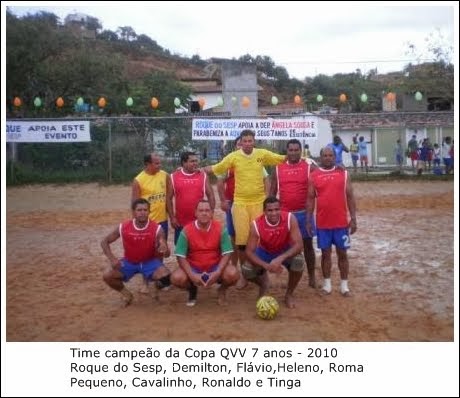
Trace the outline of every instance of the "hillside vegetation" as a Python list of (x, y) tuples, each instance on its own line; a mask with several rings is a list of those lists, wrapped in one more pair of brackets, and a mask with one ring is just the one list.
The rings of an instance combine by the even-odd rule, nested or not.
[[(180, 80), (208, 76), (207, 70), (214, 60), (203, 60), (197, 55), (187, 58), (174, 54), (146, 35), (137, 35), (132, 27), (122, 25), (117, 31), (103, 30), (97, 18), (88, 18), (83, 32), (94, 34), (83, 35), (70, 26), (60, 23), (56, 15), (44, 12), (19, 18), (7, 11), (6, 20), (6, 49), (8, 116), (13, 117), (52, 117), (65, 116), (81, 110), (76, 105), (77, 98), (83, 98), (87, 112), (100, 112), (96, 105), (98, 98), (105, 97), (108, 101), (103, 113), (110, 115), (127, 113), (126, 99), (132, 96), (134, 104), (129, 109), (129, 113), (136, 115), (161, 115), (174, 113), (174, 98), (178, 96), (184, 104), (192, 91), (191, 89)], [(386, 75), (379, 75), (375, 69), (364, 75), (359, 69), (352, 73), (331, 76), (319, 75), (313, 78), (307, 77), (303, 80), (291, 78), (284, 67), (275, 65), (270, 56), (243, 54), (238, 60), (255, 64), (258, 72), (258, 83), (263, 89), (259, 94), (259, 106), (269, 105), (272, 95), (277, 96), (280, 103), (292, 102), (294, 95), (299, 94), (306, 103), (316, 103), (317, 94), (323, 95), (323, 104), (340, 108), (339, 95), (345, 93), (348, 99), (345, 111), (362, 112), (381, 111), (381, 93), (395, 92), (399, 94), (413, 93), (419, 91), (437, 101), (452, 105), (454, 96), (453, 65), (444, 61), (442, 51), (438, 48), (433, 48), (433, 62), (416, 65), (408, 65), (403, 71)], [(154, 96), (160, 99), (160, 106), (155, 110), (146, 106)], [(14, 107), (13, 97), (19, 97), (22, 101), (22, 107)], [(64, 98), (64, 106), (57, 108), (55, 102), (58, 97)], [(42, 107), (35, 107), (33, 103), (35, 97), (42, 99)], [(368, 97), (368, 102), (362, 102), (359, 97), (364, 91)]]

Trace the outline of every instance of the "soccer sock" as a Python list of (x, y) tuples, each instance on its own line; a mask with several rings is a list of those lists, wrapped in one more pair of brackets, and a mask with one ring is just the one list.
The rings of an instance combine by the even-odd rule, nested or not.
[(197, 286), (193, 285), (191, 285), (188, 290), (189, 292), (189, 296), (188, 300), (190, 301), (192, 300), (196, 300), (197, 296), (197, 290), (198, 290)]
[(167, 274), (169, 275), (163, 277), (159, 279), (159, 287), (162, 288), (167, 287), (171, 285), (170, 276), (170, 274)]
[(340, 284), (341, 293), (345, 293), (345, 292), (349, 291), (348, 284), (348, 280), (341, 280), (341, 286)]
[(331, 292), (332, 288), (331, 287), (331, 279), (329, 278), (325, 278), (323, 284), (322, 289), (327, 292)]

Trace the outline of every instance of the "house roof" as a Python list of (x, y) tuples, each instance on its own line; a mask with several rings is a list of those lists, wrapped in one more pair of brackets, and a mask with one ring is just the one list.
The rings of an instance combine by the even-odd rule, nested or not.
[[(313, 114), (322, 119), (330, 120), (331, 128), (345, 130), (373, 128), (380, 128), (421, 127), (454, 126), (454, 112), (450, 111), (444, 112), (440, 111), (432, 112), (424, 111), (426, 112), (393, 112), (361, 113)], [(292, 116), (305, 114), (302, 107), (296, 107), (290, 104), (280, 104), (276, 106), (264, 107), (259, 107), (259, 114), (269, 116)]]

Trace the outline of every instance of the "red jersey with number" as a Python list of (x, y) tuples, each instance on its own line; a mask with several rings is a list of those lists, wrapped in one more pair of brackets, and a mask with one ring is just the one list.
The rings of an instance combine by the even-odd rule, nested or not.
[(278, 223), (274, 225), (269, 223), (264, 214), (260, 216), (253, 221), (256, 231), (259, 237), (259, 246), (270, 254), (277, 254), (286, 250), (290, 245), (290, 213), (282, 211), (280, 213), (280, 219)]
[(316, 227), (322, 229), (327, 229), (348, 228), (348, 210), (346, 193), (347, 175), (347, 170), (335, 168), (328, 170), (320, 168), (313, 171), (310, 176), (312, 182), (316, 192)]
[(156, 257), (156, 236), (162, 226), (151, 220), (148, 221), (145, 227), (141, 228), (137, 227), (133, 218), (120, 224), (119, 231), (122, 239), (124, 251), (124, 256), (130, 263), (138, 263), (146, 261)]
[(173, 186), (175, 205), (175, 213), (179, 225), (184, 226), (195, 220), (195, 212), (197, 205), (200, 200), (205, 199), (205, 192), (206, 174), (202, 172), (197, 172), (190, 174), (186, 173), (181, 169), (171, 174), (172, 188)]
[(221, 223), (215, 220), (212, 220), (208, 229), (207, 230), (203, 230), (197, 227), (195, 222), (190, 223), (184, 227), (183, 231), (187, 239), (188, 246), (187, 259), (192, 266), (199, 269), (202, 272), (206, 272), (211, 268), (219, 263), (221, 258), (221, 247), (222, 227)]
[(287, 161), (276, 166), (277, 183), (278, 183), (277, 190), (281, 208), (284, 211), (292, 212), (301, 210), (305, 210), (308, 188), (308, 181), (310, 173), (310, 165), (305, 160), (301, 159), (298, 163), (290, 163)]

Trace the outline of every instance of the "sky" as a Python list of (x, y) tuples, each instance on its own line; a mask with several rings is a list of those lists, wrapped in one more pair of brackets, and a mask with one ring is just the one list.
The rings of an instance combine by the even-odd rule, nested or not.
[(364, 3), (280, 2), (260, 3), (250, 2), (157, 2), (132, 2), (91, 3), (81, 2), (5, 2), (15, 15), (20, 16), (42, 10), (54, 13), (63, 21), (66, 15), (77, 12), (98, 18), (104, 29), (115, 31), (121, 26), (131, 26), (138, 35), (145, 34), (172, 53), (190, 57), (197, 54), (203, 59), (216, 58), (237, 58), (245, 54), (269, 56), (277, 66), (284, 66), (291, 77), (302, 79), (322, 74), (349, 73), (359, 68), (363, 74), (375, 68), (381, 73), (402, 70), (409, 62), (418, 63), (417, 57), (407, 53), (410, 43), (414, 44), (418, 54), (427, 61), (426, 39), (431, 34), (447, 48), (454, 45), (454, 26), (458, 26), (458, 6), (453, 2), (394, 3), (388, 2), (374, 4)]

